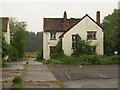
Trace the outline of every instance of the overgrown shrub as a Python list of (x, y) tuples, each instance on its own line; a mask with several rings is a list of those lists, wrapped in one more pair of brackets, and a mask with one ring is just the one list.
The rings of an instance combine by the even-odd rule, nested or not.
[(4, 61), (1, 57), (0, 59), (0, 68), (5, 66), (5, 59)]
[(23, 87), (22, 86), (23, 81), (21, 76), (15, 76), (13, 80), (13, 90), (18, 90)]
[(3, 58), (8, 55), (9, 55), (9, 44), (6, 42), (5, 41), (3, 38), (2, 43), (2, 58)]
[(60, 58), (64, 57), (64, 54), (62, 48), (62, 40), (59, 40), (58, 44), (55, 46), (56, 47), (52, 49), (51, 54), (51, 58), (57, 59)]
[(87, 40), (85, 41), (86, 40), (82, 40), (82, 38), (78, 35), (80, 34), (77, 34), (75, 39), (75, 43), (73, 44), (75, 44), (73, 48), (73, 54), (71, 55), (77, 56), (85, 54), (94, 54), (97, 52), (95, 50), (96, 46), (94, 45), (90, 45), (91, 42)]
[(39, 61), (43, 61), (43, 51), (41, 50), (37, 52), (36, 60)]
[[(8, 57), (8, 59), (11, 60), (17, 60), (18, 57), (16, 49), (10, 44), (9, 44), (6, 42), (5, 41), (3, 38), (2, 43), (2, 58), (6, 57), (7, 55)], [(4, 63), (4, 60), (3, 61)]]
[(102, 65), (115, 64), (119, 64), (120, 62), (120, 56), (114, 55), (116, 56), (111, 56), (97, 55), (81, 55), (77, 57), (75, 56), (69, 56), (71, 57), (66, 56), (62, 57), (64, 58), (54, 59), (44, 61), (44, 64), (64, 64), (79, 65)]
[(13, 84), (18, 84), (22, 83), (22, 79), (21, 76), (15, 76), (13, 80)]

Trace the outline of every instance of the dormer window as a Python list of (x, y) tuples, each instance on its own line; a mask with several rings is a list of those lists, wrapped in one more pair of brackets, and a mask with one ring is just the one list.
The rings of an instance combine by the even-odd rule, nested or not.
[(51, 40), (55, 40), (56, 38), (56, 32), (51, 32), (50, 34), (50, 38)]
[(87, 39), (90, 40), (96, 40), (96, 31), (87, 31)]

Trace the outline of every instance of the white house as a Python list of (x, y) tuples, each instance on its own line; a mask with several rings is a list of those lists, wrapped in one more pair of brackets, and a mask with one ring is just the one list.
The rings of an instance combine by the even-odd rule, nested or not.
[(90, 40), (92, 45), (96, 45), (97, 46), (95, 50), (96, 50), (97, 54), (103, 54), (103, 29), (100, 24), (100, 13), (99, 10), (96, 14), (96, 21), (94, 21), (87, 13), (84, 17), (76, 19), (77, 18), (73, 18), (67, 19), (67, 14), (68, 13), (64, 12), (63, 18), (44, 18), (43, 31), (44, 31), (43, 34), (43, 58), (46, 59), (50, 59), (50, 53), (51, 49), (55, 47), (57, 44), (60, 38), (62, 39), (62, 49), (66, 55), (70, 56), (73, 52), (73, 41), (76, 34), (78, 34), (80, 35), (82, 39), (86, 40), (86, 39)]
[(5, 39), (5, 40), (9, 45), (10, 43), (10, 36), (9, 23), (9, 17), (0, 17), (0, 28), (2, 31), (4, 35), (3, 35)]

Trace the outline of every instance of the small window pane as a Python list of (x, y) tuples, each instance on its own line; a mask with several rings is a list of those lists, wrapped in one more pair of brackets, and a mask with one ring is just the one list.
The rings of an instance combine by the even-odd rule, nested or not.
[(50, 35), (50, 39), (56, 39), (56, 33), (55, 32), (51, 32)]
[(96, 39), (96, 32), (90, 31), (92, 32), (87, 32), (87, 39), (94, 40)]

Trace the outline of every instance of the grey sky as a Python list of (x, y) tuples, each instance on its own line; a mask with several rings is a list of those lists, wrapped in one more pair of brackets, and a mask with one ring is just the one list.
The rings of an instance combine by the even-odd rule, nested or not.
[(16, 19), (21, 20), (27, 22), (28, 25), (27, 30), (30, 31), (36, 32), (38, 31), (42, 31), (43, 29), (43, 17), (51, 17), (55, 18), (59, 17), (62, 18), (63, 16), (63, 12), (66, 11), (67, 11), (68, 18), (72, 18), (70, 17), (77, 18), (82, 18), (85, 14), (89, 14), (95, 21), (96, 17), (96, 11), (98, 11), (98, 9), (101, 13), (101, 23), (103, 18), (103, 17), (109, 15), (107, 14), (112, 13), (115, 8), (118, 8), (118, 1), (112, 2), (114, 1), (110, 2), (111, 1), (107, 2), (97, 1), (96, 3), (95, 1), (89, 2), (77, 2), (79, 1), (73, 2), (63, 2), (65, 1), (57, 2), (41, 2), (34, 2), (36, 1), (30, 2), (12, 2), (2, 2), (2, 16), (6, 16), (18, 18)]

